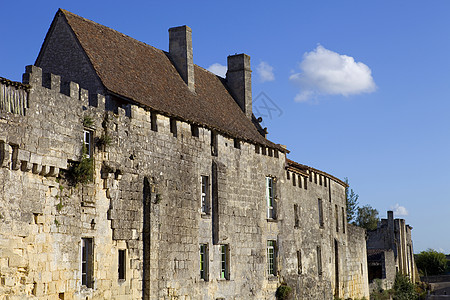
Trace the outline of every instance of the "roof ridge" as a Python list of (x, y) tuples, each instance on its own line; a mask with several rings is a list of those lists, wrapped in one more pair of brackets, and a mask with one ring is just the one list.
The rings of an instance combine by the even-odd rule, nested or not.
[(132, 39), (137, 42), (145, 46), (146, 46), (150, 47), (159, 52), (169, 53), (167, 51), (160, 49), (156, 48), (156, 47), (146, 43), (126, 34), (107, 26), (89, 19), (85, 18), (67, 10), (59, 8), (59, 12), (60, 10), (64, 15), (68, 14), (80, 19), (89, 23), (91, 23), (97, 26), (104, 27), (104, 28), (112, 31), (119, 34), (124, 37)]

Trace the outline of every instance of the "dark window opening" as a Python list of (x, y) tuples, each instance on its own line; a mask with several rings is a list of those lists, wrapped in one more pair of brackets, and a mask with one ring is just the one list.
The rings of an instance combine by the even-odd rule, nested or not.
[(151, 130), (154, 131), (158, 131), (157, 120), (157, 116), (156, 112), (151, 111), (153, 112), (150, 113), (151, 123)]
[(118, 279), (121, 280), (125, 280), (126, 278), (126, 250), (122, 249), (118, 250)]
[(301, 251), (297, 251), (297, 256), (298, 270), (298, 274), (302, 274), (302, 264)]
[(170, 132), (174, 135), (172, 136), (177, 137), (177, 123), (176, 119), (171, 118), (170, 121)]
[(234, 141), (234, 148), (239, 149), (241, 149), (240, 141), (239, 140), (235, 138)]
[(200, 278), (205, 281), (208, 281), (208, 245), (206, 244), (200, 244)]
[(294, 219), (295, 221), (294, 226), (295, 228), (299, 228), (300, 226), (299, 227), (300, 222), (299, 217), (299, 209), (297, 204), (294, 204)]
[(255, 153), (258, 154), (260, 153), (260, 146), (259, 145), (255, 145)]
[(211, 131), (211, 155), (213, 156), (217, 156), (218, 154), (218, 137), (216, 132), (215, 131)]
[(323, 212), (323, 203), (322, 199), (318, 199), (318, 205), (319, 219), (319, 223), (320, 227), (324, 227)]
[(197, 125), (191, 124), (191, 133), (193, 137), (199, 137), (199, 127)]
[(91, 238), (82, 238), (81, 244), (82, 248), (81, 274), (82, 280), (82, 285), (83, 285), (89, 288), (92, 288), (93, 284), (93, 239)]

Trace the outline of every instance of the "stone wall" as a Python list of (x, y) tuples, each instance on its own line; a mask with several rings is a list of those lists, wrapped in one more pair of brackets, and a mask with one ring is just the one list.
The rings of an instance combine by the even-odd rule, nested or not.
[[(134, 105), (118, 108), (118, 114), (105, 110), (105, 98), (100, 95), (92, 95), (72, 82), (61, 82), (59, 76), (42, 73), (40, 68), (29, 66), (23, 82), (30, 84), (27, 112), (25, 116), (0, 111), (0, 206), (4, 208), (0, 216), (0, 296), (17, 299), (275, 299), (275, 291), (282, 282), (292, 287), (296, 299), (330, 299), (336, 289), (341, 297), (356, 297), (369, 294), (362, 282), (367, 276), (367, 270), (358, 268), (358, 262), (364, 262), (363, 232), (344, 225), (345, 190), (343, 185), (321, 173), (297, 174), (296, 186), (292, 181), (293, 171), (287, 179), (285, 153), (244, 142), (236, 144), (233, 138), (217, 134), (217, 151), (211, 151), (212, 130), (199, 126), (198, 137), (192, 134), (193, 125), (158, 114)], [(93, 182), (75, 184), (71, 178), (73, 167), (83, 159), (83, 138), (85, 130), (92, 132)], [(93, 240), (92, 268), (93, 278), (92, 287), (82, 284), (82, 238)], [(266, 176), (274, 179), (276, 215), (275, 219), (267, 219)], [(276, 241), (275, 255), (276, 275), (267, 275), (267, 240)], [(201, 209), (201, 176), (209, 176), (207, 198), (210, 210), (203, 214)], [(200, 279), (200, 244), (207, 244), (207, 280)], [(221, 245), (228, 245), (228, 278), (221, 278)], [(125, 279), (118, 279), (119, 250), (125, 250)], [(318, 198), (323, 202), (323, 226), (319, 225)], [(322, 274), (318, 271), (317, 246), (321, 248)], [(294, 204), (297, 208), (299, 224), (295, 225)], [(301, 263), (299, 267), (297, 250), (301, 252)], [(336, 256), (338, 261), (338, 282), (336, 278)], [(298, 186), (298, 175), (302, 178), (302, 186)], [(338, 222), (336, 226), (336, 206), (338, 213)], [(335, 244), (339, 250), (335, 256)]]

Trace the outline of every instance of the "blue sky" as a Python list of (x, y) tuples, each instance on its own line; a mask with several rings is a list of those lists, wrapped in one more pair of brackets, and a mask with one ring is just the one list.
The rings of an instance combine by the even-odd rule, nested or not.
[(277, 4), (272, 1), (171, 1), (166, 3), (146, 1), (3, 1), (0, 7), (0, 76), (19, 82), (25, 65), (33, 64), (55, 13), (60, 7), (124, 33), (163, 50), (168, 50), (168, 28), (186, 24), (193, 29), (194, 63), (206, 68), (215, 64), (226, 65), (227, 55), (245, 52), (252, 58), (254, 106), (263, 114), (262, 99), (257, 97), (262, 91), (270, 99), (271, 107), (277, 110), (271, 117), (264, 117), (264, 125), (268, 127), (270, 140), (286, 145), (291, 151), (290, 158), (330, 173), (340, 178), (348, 177), (352, 188), (360, 195), (360, 205), (369, 204), (378, 209), (382, 218), (388, 209), (395, 209), (412, 226), (415, 252), (431, 248), (450, 253), (448, 230), (450, 226), (450, 197), (448, 189), (450, 178), (450, 56), (450, 2), (444, 0), (426, 1), (287, 1)]

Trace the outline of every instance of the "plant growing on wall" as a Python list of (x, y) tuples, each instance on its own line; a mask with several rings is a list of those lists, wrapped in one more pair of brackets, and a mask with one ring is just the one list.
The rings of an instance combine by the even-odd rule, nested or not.
[(278, 300), (287, 300), (291, 292), (291, 286), (290, 288), (287, 284), (283, 283), (277, 289), (275, 295), (277, 299)]
[(88, 128), (92, 127), (94, 123), (93, 119), (89, 116), (85, 116), (83, 119), (83, 126)]
[(75, 163), (72, 167), (70, 172), (73, 178), (72, 178), (75, 184), (80, 183), (87, 183), (92, 181), (93, 179), (94, 168), (93, 164), (93, 160), (92, 158), (87, 156), (87, 151), (86, 147), (83, 146), (82, 151), (82, 155), (81, 160), (79, 163)]

